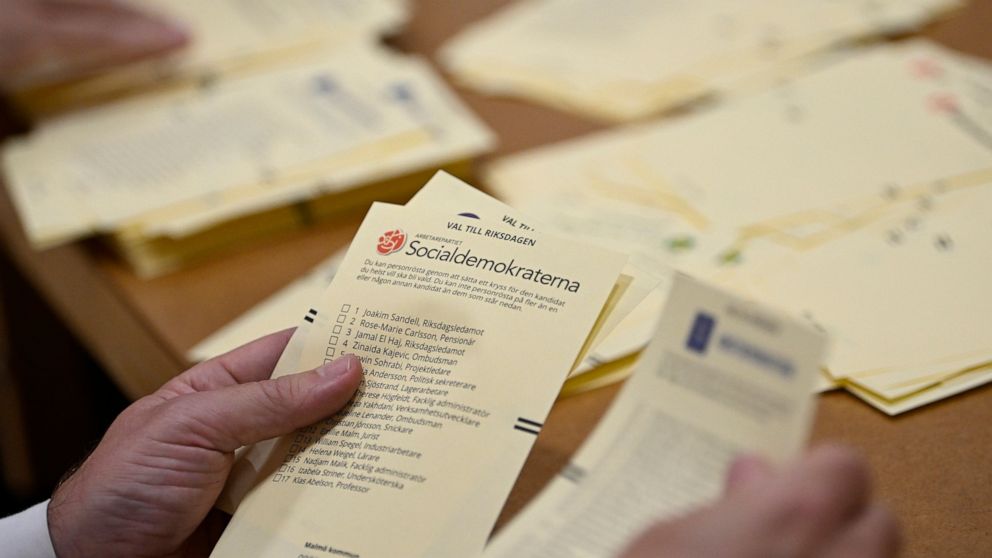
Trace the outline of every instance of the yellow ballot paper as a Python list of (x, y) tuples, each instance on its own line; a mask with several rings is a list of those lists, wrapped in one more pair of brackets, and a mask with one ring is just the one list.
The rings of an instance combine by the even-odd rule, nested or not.
[[(437, 172), (406, 205), (411, 208), (430, 207), (441, 210), (449, 210), (463, 219), (477, 219), (489, 224), (496, 223), (510, 231), (514, 229), (529, 231), (540, 225), (520, 212), (451, 175), (444, 172)], [(642, 347), (626, 345), (618, 350), (604, 353), (601, 348), (611, 333), (630, 318), (638, 319), (642, 307), (654, 307), (650, 304), (644, 305), (645, 299), (659, 291), (659, 286), (666, 283), (668, 270), (666, 266), (649, 266), (655, 269), (648, 270), (644, 262), (628, 261), (622, 273), (617, 292), (613, 293), (580, 356), (584, 358), (596, 349), (599, 360), (612, 360), (638, 350)], [(586, 371), (594, 365), (587, 363), (578, 363), (571, 376)], [(650, 317), (652, 324), (657, 313), (651, 312)]]
[(638, 367), (606, 416), (576, 456), (542, 494), (494, 539), (486, 550), (486, 557), (613, 557), (637, 534), (654, 520), (675, 516), (718, 497), (727, 468), (739, 452), (756, 452), (778, 462), (797, 454), (807, 440), (814, 406), (810, 395), (825, 348), (825, 338), (806, 324), (749, 301), (710, 288), (684, 275), (677, 275), (657, 331)]
[(562, 384), (615, 286), (627, 258), (618, 254), (534, 231), (506, 231), (424, 210), (375, 203), (358, 232), (331, 286), (307, 315), (308, 330), (298, 368), (315, 367), (346, 352), (362, 357), (366, 379), (350, 406), (332, 418), (279, 440), (263, 472), (267, 475), (242, 502), (214, 552), (213, 556), (297, 556), (303, 553), (370, 558), (403, 556), (460, 557), (478, 554)]
[[(342, 250), (317, 266), (310, 272), (221, 329), (191, 349), (187, 355), (190, 360), (201, 361), (234, 349), (277, 328), (291, 326), (298, 321), (300, 315), (332, 281), (346, 251)], [(438, 171), (405, 206), (412, 208), (450, 212), (449, 216), (464, 219), (471, 219), (506, 227), (508, 233), (514, 229), (533, 230), (533, 225), (528, 223), (512, 208), (446, 172)], [(664, 279), (653, 272), (628, 262), (618, 283), (587, 342), (588, 352), (597, 354), (596, 362), (613, 359), (604, 357), (601, 348), (611, 332), (622, 324), (626, 324), (632, 313), (642, 314), (643, 300), (650, 295), (665, 294), (659, 286)], [(573, 370), (573, 375), (580, 370), (584, 372), (596, 365), (590, 361)], [(653, 323), (656, 315), (652, 306), (649, 320)], [(614, 353), (622, 357), (632, 351)]]

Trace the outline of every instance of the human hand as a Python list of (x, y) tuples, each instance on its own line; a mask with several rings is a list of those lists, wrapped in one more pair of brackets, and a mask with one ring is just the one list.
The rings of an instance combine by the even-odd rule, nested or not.
[(751, 457), (737, 459), (728, 474), (726, 494), (720, 501), (682, 518), (657, 524), (644, 533), (622, 554), (622, 558), (702, 558), (879, 558), (896, 556), (899, 548), (899, 528), (892, 514), (871, 499), (869, 471), (864, 459), (850, 449), (838, 446), (822, 446), (813, 450), (796, 464), (777, 471), (759, 459)]
[(231, 470), (236, 448), (288, 433), (322, 419), (341, 409), (351, 398), (362, 379), (361, 364), (357, 357), (348, 354), (315, 370), (273, 379), (268, 379), (293, 330), (287, 330), (260, 339), (194, 367), (124, 410), (86, 461), (55, 492), (48, 507), (49, 531), (58, 557), (97, 556), (106, 557), (207, 556), (220, 532), (205, 520), (220, 493)]
[(181, 28), (158, 17), (146, 14), (118, 0), (0, 0), (0, 88), (14, 89), (79, 78), (103, 69), (161, 54), (183, 46), (189, 38)]

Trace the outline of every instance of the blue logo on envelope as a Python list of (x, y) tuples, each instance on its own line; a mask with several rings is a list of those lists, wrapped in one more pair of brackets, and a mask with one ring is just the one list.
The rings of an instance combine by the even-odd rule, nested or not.
[(715, 317), (703, 312), (698, 312), (696, 316), (686, 342), (687, 348), (701, 354), (705, 353), (715, 326)]

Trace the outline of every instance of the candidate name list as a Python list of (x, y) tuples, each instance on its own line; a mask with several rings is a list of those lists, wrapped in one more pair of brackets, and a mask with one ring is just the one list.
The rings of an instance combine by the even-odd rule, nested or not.
[(364, 493), (381, 488), (404, 490), (410, 483), (428, 483), (428, 478), (418, 472), (418, 463), (424, 456), (414, 445), (414, 435), (420, 430), (441, 431), (447, 428), (477, 428), (491, 415), (488, 410), (459, 401), (460, 396), (477, 390), (477, 384), (458, 378), (459, 363), (485, 335), (485, 330), (460, 324), (344, 304), (328, 343), (327, 355), (352, 353), (361, 357), (366, 378), (350, 405), (330, 419), (300, 431), (273, 481)]

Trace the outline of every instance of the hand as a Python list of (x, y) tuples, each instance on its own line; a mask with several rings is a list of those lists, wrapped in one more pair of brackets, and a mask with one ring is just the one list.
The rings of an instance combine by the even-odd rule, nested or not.
[(860, 456), (848, 449), (836, 445), (816, 448), (794, 466), (776, 472), (762, 460), (744, 457), (735, 462), (728, 475), (726, 495), (719, 502), (683, 518), (655, 525), (635, 541), (622, 556), (626, 558), (666, 557), (749, 558), (878, 558), (896, 556), (899, 548), (899, 529), (892, 515), (870, 498), (870, 481), (867, 465)]
[(48, 518), (53, 545), (59, 557), (96, 556), (106, 557), (207, 556), (220, 532), (204, 522), (230, 474), (236, 448), (285, 434), (329, 416), (347, 404), (362, 380), (362, 368), (357, 356), (347, 355), (312, 371), (267, 380), (292, 333), (291, 329), (256, 340), (229, 353), (197, 365), (124, 410), (86, 461), (56, 490), (49, 505)]
[(188, 40), (186, 33), (177, 26), (158, 17), (145, 14), (117, 0), (0, 0), (0, 88), (15, 89), (74, 79), (114, 66), (161, 54), (183, 46)]

